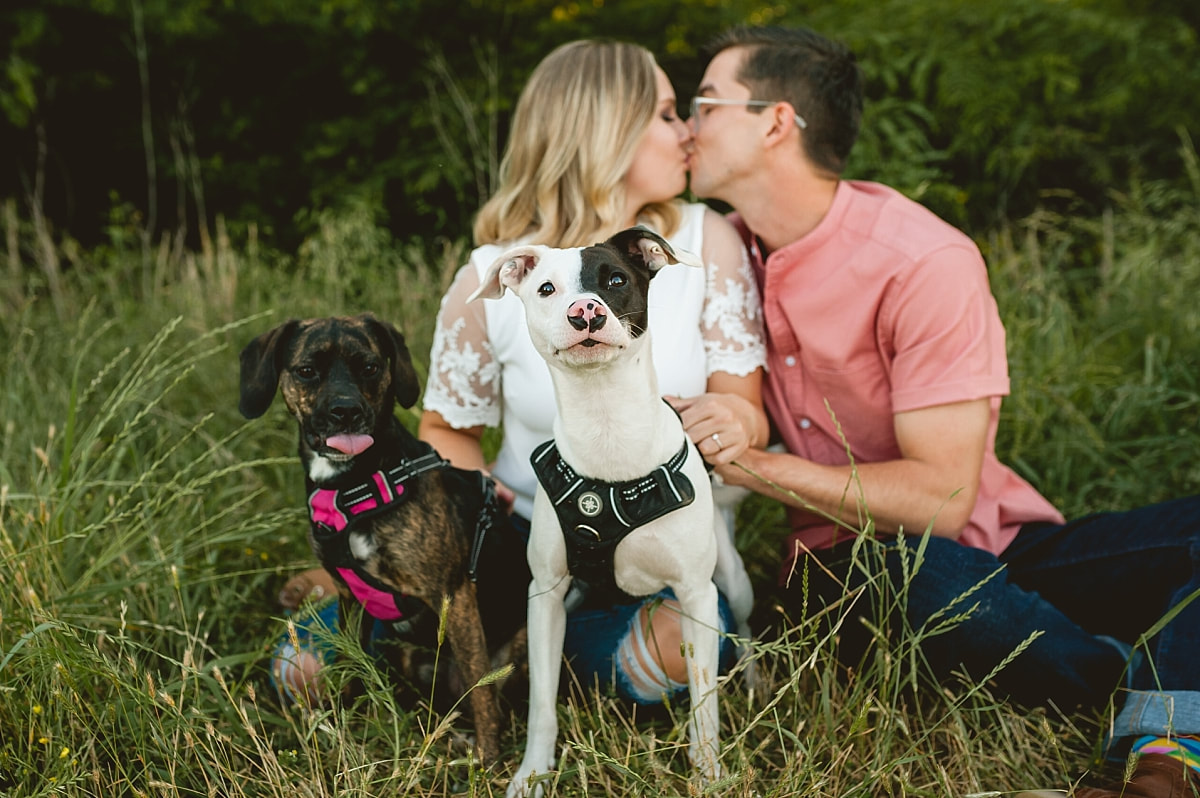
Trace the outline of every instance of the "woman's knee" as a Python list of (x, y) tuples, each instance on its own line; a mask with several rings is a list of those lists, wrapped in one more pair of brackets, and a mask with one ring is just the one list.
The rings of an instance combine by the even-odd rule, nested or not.
[(311, 707), (322, 701), (324, 696), (319, 674), (324, 664), (318, 653), (303, 647), (298, 648), (290, 641), (285, 641), (277, 649), (271, 663), (271, 675), (282, 700), (287, 703)]
[(687, 663), (682, 650), (682, 633), (678, 603), (672, 599), (649, 602), (641, 607), (632, 621), (628, 632), (618, 645), (616, 662), (635, 699), (648, 703), (661, 701), (663, 696), (672, 694), (687, 685)]

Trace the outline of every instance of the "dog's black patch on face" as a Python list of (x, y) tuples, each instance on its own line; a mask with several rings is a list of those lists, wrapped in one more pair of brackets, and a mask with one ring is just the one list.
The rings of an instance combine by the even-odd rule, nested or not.
[(646, 330), (648, 321), (647, 296), (652, 274), (645, 264), (622, 252), (607, 242), (582, 249), (581, 255), (581, 270), (580, 277), (582, 291), (597, 294), (624, 325), (632, 337), (636, 338)]

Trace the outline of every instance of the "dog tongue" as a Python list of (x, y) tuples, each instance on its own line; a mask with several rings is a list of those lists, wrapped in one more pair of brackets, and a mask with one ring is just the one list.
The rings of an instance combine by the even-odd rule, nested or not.
[(369, 435), (361, 434), (356, 435), (337, 435), (327, 438), (325, 442), (328, 447), (353, 456), (358, 454), (370, 447), (374, 442), (373, 438)]

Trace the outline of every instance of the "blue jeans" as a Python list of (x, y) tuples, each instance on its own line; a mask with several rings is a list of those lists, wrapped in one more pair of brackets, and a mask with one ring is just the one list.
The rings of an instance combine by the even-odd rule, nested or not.
[[(1061, 707), (1103, 707), (1118, 686), (1145, 693), (1117, 692), (1118, 702), (1133, 694), (1117, 721), (1114, 738), (1147, 730), (1164, 732), (1168, 717), (1174, 733), (1200, 733), (1200, 495), (1127, 511), (1095, 514), (1062, 525), (1028, 524), (1000, 557), (940, 537), (867, 540), (857, 556), (851, 558), (852, 540), (815, 555), (852, 589), (868, 584), (882, 556), (890, 579), (863, 595), (852, 612), (896, 631), (898, 619), (888, 617), (888, 606), (904, 606), (907, 623), (920, 634), (961, 613), (969, 613), (959, 623), (921, 640), (921, 650), (935, 676), (944, 678), (958, 668), (980, 679), (1025, 643), (1027, 647), (994, 676), (995, 685), (1026, 704), (1052, 701)], [(852, 620), (843, 627), (841, 656), (856, 663), (870, 643), (864, 627)], [(843, 588), (816, 568), (809, 568), (810, 591), (827, 603), (843, 596)], [(1180, 604), (1178, 613), (1129, 658), (1141, 635)], [(797, 608), (799, 577), (794, 577), (785, 606)]]
[[(588, 688), (594, 684), (602, 690), (611, 689), (621, 699), (632, 703), (649, 704), (658, 703), (663, 699), (640, 694), (630, 677), (618, 664), (618, 651), (632, 633), (632, 628), (642, 607), (663, 600), (674, 599), (674, 592), (668, 587), (659, 593), (634, 603), (617, 605), (604, 608), (583, 608), (568, 614), (564, 640), (564, 656), (576, 677)], [(736, 663), (736, 647), (731, 635), (736, 626), (732, 611), (725, 596), (718, 591), (721, 640), (719, 644), (719, 673), (726, 673)], [(671, 697), (684, 696), (687, 691), (687, 684), (679, 684), (670, 692)]]

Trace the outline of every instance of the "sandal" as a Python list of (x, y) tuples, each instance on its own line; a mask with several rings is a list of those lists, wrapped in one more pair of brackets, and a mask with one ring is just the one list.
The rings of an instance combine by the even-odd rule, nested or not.
[(279, 603), (286, 611), (294, 611), (300, 608), (305, 602), (316, 601), (336, 594), (336, 587), (332, 576), (324, 568), (314, 568), (299, 573), (293, 576), (285, 583), (278, 596)]

